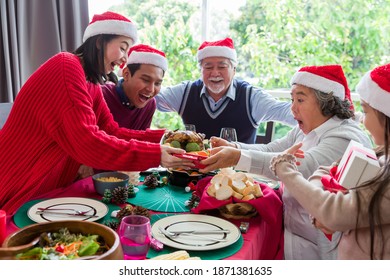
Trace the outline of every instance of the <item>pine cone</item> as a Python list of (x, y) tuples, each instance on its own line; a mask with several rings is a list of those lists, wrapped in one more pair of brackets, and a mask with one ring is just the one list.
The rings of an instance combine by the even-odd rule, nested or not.
[(157, 178), (152, 174), (147, 176), (146, 176), (144, 180), (144, 185), (148, 188), (154, 189), (158, 187), (159, 183)]
[(160, 180), (160, 176), (159, 172), (155, 171), (151, 174), (157, 178), (157, 180)]
[(114, 230), (115, 231), (117, 230), (119, 226), (119, 222), (114, 220), (108, 220), (110, 221), (105, 221), (104, 224), (105, 225), (110, 228)]
[(132, 215), (133, 211), (133, 208), (135, 208), (131, 205), (127, 205), (123, 207), (122, 207), (117, 214), (116, 217), (120, 222), (122, 218), (129, 215)]
[(150, 219), (151, 218), (151, 214), (150, 214), (149, 210), (141, 206), (135, 206), (133, 209), (133, 215), (139, 215), (144, 216)]
[(112, 201), (118, 204), (122, 204), (126, 202), (128, 198), (128, 191), (127, 186), (123, 187), (124, 186), (121, 186), (116, 188), (111, 192), (112, 194)]

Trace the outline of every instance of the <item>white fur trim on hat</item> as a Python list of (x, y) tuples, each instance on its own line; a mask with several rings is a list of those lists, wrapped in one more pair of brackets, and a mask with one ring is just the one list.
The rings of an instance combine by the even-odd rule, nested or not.
[(161, 69), (165, 71), (169, 68), (168, 67), (167, 59), (161, 55), (156, 53), (146, 52), (139, 52), (133, 51), (130, 55), (128, 59), (127, 64), (137, 64), (135, 63), (144, 64), (149, 64), (154, 65), (161, 68)]
[(367, 72), (363, 77), (358, 84), (356, 88), (357, 93), (360, 95), (361, 99), (367, 103), (372, 107), (380, 111), (389, 117), (390, 117), (390, 93), (383, 89), (375, 82), (371, 78), (371, 72)]
[(137, 29), (135, 24), (131, 22), (122, 21), (118, 20), (102, 20), (89, 24), (84, 32), (83, 41), (84, 42), (89, 38), (96, 35), (103, 34), (109, 34), (126, 36), (131, 38), (135, 43), (137, 40)]
[(237, 57), (236, 50), (229, 47), (219, 46), (209, 46), (199, 50), (198, 49), (197, 57), (199, 62), (205, 58), (212, 57), (225, 57), (232, 60), (233, 62), (237, 63)]
[(315, 74), (303, 71), (299, 71), (294, 74), (290, 82), (291, 85), (295, 84), (299, 84), (308, 87), (327, 93), (333, 92), (333, 95), (340, 98), (343, 101), (345, 97), (345, 89), (343, 85), (339, 83)]

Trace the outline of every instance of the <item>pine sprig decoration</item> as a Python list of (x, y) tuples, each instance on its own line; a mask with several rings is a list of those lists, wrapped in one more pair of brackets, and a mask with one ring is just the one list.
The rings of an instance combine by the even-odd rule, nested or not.
[(126, 202), (128, 198), (128, 191), (127, 186), (120, 186), (112, 190), (111, 195), (112, 193), (112, 202), (116, 203), (117, 204), (122, 204)]
[(188, 202), (188, 206), (190, 209), (194, 208), (198, 206), (200, 201), (200, 198), (197, 194), (196, 196), (196, 192), (193, 192), (191, 197)]
[(112, 194), (110, 189), (106, 189), (104, 192), (104, 197), (111, 198), (112, 196)]
[(134, 189), (134, 185), (130, 184), (128, 187), (128, 198), (132, 198), (136, 196), (136, 193)]
[(108, 189), (106, 189), (102, 198), (103, 203), (106, 203), (107, 204), (111, 202), (112, 198), (112, 194), (110, 190)]

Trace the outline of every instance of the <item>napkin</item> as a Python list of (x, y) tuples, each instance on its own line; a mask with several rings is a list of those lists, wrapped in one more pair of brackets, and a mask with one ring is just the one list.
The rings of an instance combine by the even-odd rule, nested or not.
[(280, 223), (282, 214), (281, 211), (275, 211), (275, 208), (282, 209), (282, 202), (280, 198), (273, 189), (269, 187), (264, 183), (255, 182), (259, 184), (263, 193), (263, 197), (260, 197), (256, 199), (244, 201), (236, 198), (232, 197), (226, 200), (219, 200), (214, 197), (210, 196), (207, 192), (207, 188), (211, 185), (210, 182), (213, 176), (209, 176), (202, 179), (198, 181), (197, 186), (196, 193), (200, 199), (198, 206), (190, 210), (197, 215), (208, 210), (213, 210), (230, 203), (247, 203), (253, 206), (257, 211), (260, 216), (269, 224), (275, 224)]

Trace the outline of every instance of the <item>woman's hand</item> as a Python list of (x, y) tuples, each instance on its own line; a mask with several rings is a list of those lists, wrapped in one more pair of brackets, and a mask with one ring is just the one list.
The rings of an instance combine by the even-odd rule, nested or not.
[(191, 159), (184, 159), (173, 156), (171, 155), (174, 154), (184, 154), (186, 150), (175, 148), (173, 148), (167, 145), (161, 145), (161, 163), (160, 161), (161, 166), (165, 167), (166, 168), (182, 168), (186, 170), (193, 168), (195, 166)]
[(331, 230), (324, 226), (321, 222), (314, 218), (313, 224), (316, 228), (320, 229), (323, 233), (328, 234), (332, 234), (336, 231)]
[(205, 173), (218, 169), (223, 168), (236, 166), (241, 156), (241, 151), (238, 149), (230, 147), (220, 147), (216, 148), (213, 148), (210, 152), (210, 157), (199, 162), (203, 164), (208, 166), (204, 168), (199, 170), (200, 172)]
[[(297, 159), (300, 158), (304, 158), (304, 152), (301, 150), (299, 149), (302, 147), (303, 143), (301, 142), (292, 146), (288, 149), (284, 151), (285, 154), (289, 154), (294, 155)], [(294, 163), (298, 166), (300, 165), (300, 162), (298, 160)]]
[(85, 165), (81, 165), (79, 168), (78, 173), (78, 179), (82, 179), (93, 175), (94, 173), (94, 172), (93, 168)]
[(210, 145), (213, 149), (214, 148), (225, 146), (236, 148), (237, 148), (236, 144), (234, 143), (232, 143), (222, 138), (217, 137), (213, 136), (210, 139)]

